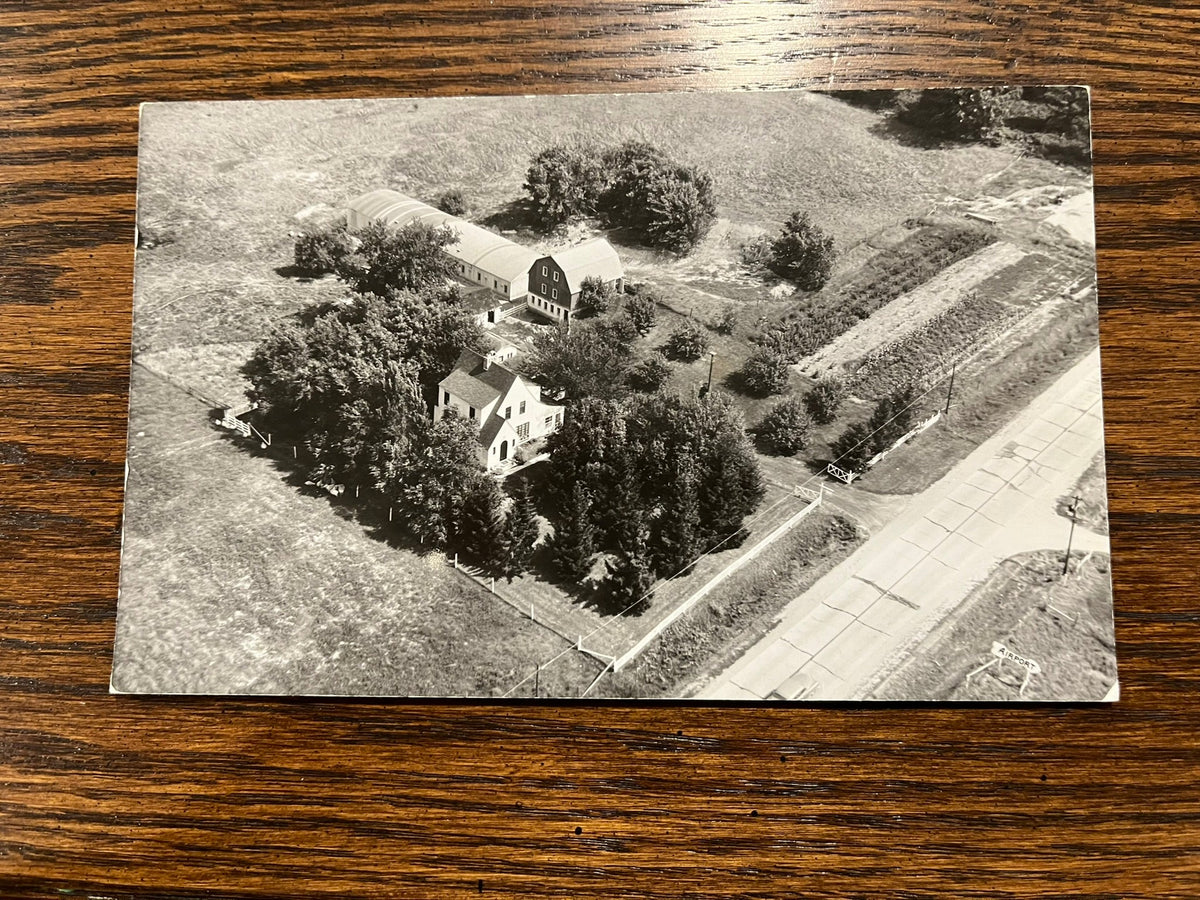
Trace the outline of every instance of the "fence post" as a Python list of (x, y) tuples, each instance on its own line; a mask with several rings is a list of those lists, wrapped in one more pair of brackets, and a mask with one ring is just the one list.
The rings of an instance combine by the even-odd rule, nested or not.
[(454, 554), (454, 567), (457, 571), (458, 567), (458, 554), (457, 550)]
[(393, 515), (394, 507), (390, 506), (389, 505), (388, 518), (390, 524), (393, 520)]
[(491, 580), (490, 589), (491, 593), (495, 594), (495, 577), (492, 575)]

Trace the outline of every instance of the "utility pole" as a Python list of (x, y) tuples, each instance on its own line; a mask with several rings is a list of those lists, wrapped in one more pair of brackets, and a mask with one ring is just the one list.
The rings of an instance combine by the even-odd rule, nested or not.
[(1069, 573), (1069, 565), (1073, 535), (1076, 523), (1077, 511), (1081, 499), (1078, 495), (1074, 497), (1068, 510), (1071, 517), (1071, 522), (1062, 575), (1065, 576)]
[(710, 364), (707, 383), (701, 391), (699, 395), (701, 399), (707, 397), (711, 392), (713, 373), (715, 358), (715, 351), (709, 351), (710, 359)]
[(956, 371), (956, 362), (952, 366), (952, 370), (950, 378), (944, 411), (943, 410), (943, 415), (948, 415), (950, 408), (952, 395), (953, 391)]

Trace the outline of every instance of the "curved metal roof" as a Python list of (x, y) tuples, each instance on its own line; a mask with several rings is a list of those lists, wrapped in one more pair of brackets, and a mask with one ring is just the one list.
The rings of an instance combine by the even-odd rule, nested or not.
[(351, 202), (348, 207), (366, 218), (401, 228), (418, 221), (436, 227), (447, 225), (458, 233), (458, 242), (447, 247), (445, 252), (452, 257), (488, 273), (508, 283), (527, 273), (538, 254), (533, 251), (492, 232), (441, 211), (420, 201), (389, 189), (379, 189), (362, 195)]

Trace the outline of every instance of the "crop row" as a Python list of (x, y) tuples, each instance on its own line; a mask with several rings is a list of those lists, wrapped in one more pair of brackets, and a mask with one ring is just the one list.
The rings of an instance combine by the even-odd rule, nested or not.
[(942, 225), (924, 227), (894, 247), (883, 251), (865, 265), (863, 273), (839, 290), (809, 295), (781, 321), (765, 332), (758, 340), (761, 344), (776, 351), (793, 363), (822, 347), (897, 298), (925, 282), (947, 267), (971, 255), (996, 240), (994, 235), (982, 229)]
[(899, 340), (865, 357), (851, 379), (851, 386), (854, 393), (865, 398), (876, 398), (889, 395), (899, 388), (911, 385), (922, 389), (943, 379), (953, 364), (969, 356), (1028, 312), (1011, 307), (971, 292), (949, 309)]

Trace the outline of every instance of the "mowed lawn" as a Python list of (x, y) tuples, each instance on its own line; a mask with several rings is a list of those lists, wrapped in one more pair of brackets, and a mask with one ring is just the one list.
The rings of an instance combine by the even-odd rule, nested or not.
[[(113, 686), (128, 692), (268, 693), (483, 696), (500, 693), (567, 645), (449, 568), (440, 553), (420, 556), (377, 539), (323, 495), (292, 486), (270, 458), (250, 455), (210, 425), (204, 406), (155, 376), (135, 366), (121, 593)], [(585, 688), (599, 667), (572, 652), (545, 674), (542, 690), (572, 697)]]

